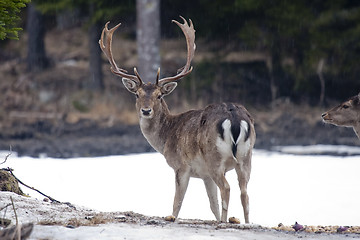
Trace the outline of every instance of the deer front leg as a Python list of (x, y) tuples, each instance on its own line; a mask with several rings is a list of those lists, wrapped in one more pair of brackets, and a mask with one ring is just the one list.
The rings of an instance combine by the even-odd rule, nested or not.
[(227, 222), (227, 217), (229, 201), (230, 193), (230, 186), (227, 181), (223, 172), (222, 174), (220, 174), (216, 177), (213, 179), (217, 186), (219, 187), (221, 195), (222, 203), (222, 207), (221, 222)]
[(173, 206), (173, 212), (172, 214), (174, 218), (177, 218), (182, 205), (183, 200), (188, 186), (190, 175), (190, 171), (187, 169), (180, 169), (176, 171), (175, 172), (175, 183), (176, 185), (175, 194)]
[(210, 207), (217, 221), (220, 221), (220, 217), (218, 201), (217, 188), (217, 187), (214, 181), (210, 178), (206, 178), (204, 179), (203, 179), (206, 189), (210, 203)]

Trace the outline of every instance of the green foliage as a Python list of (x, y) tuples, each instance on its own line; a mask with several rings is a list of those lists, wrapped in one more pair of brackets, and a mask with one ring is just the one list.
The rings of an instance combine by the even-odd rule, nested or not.
[(135, 5), (135, 1), (129, 1), (121, 0), (117, 1), (109, 0), (59, 0), (55, 1), (51, 0), (33, 0), (37, 4), (37, 8), (44, 13), (55, 14), (60, 11), (72, 9), (77, 8), (81, 10), (83, 15), (88, 17), (89, 21), (88, 23), (94, 23), (98, 22), (107, 21), (112, 18), (116, 16), (128, 15), (130, 12), (134, 14)]
[[(360, 71), (358, 67), (358, 60), (360, 53), (360, 1), (344, 0), (257, 0), (217, 0), (209, 1), (205, 0), (183, 1), (172, 0), (174, 1), (162, 1), (162, 28), (172, 32), (171, 20), (180, 14), (187, 18), (191, 18), (195, 24), (197, 38), (204, 38), (212, 42), (217, 42), (218, 47), (226, 48), (228, 43), (232, 43), (235, 47), (248, 51), (258, 51), (268, 53), (271, 60), (271, 67), (270, 71), (278, 88), (278, 97), (302, 98), (307, 97), (317, 99), (320, 93), (320, 86), (317, 71), (318, 64), (321, 59), (325, 60), (323, 71), (326, 82), (326, 95), (330, 97), (345, 99), (352, 94), (356, 94), (360, 89)], [(173, 33), (165, 32), (165, 36), (178, 36)], [(352, 92), (347, 92), (349, 88)]]
[[(236, 0), (235, 5), (240, 17), (244, 21), (244, 25), (237, 31), (239, 41), (244, 42), (249, 49), (261, 49), (270, 53), (273, 61), (277, 57), (280, 63), (286, 59), (292, 59), (294, 64), (278, 66), (281, 68), (273, 69), (275, 76), (279, 70), (284, 72), (279, 82), (279, 88), (280, 96), (315, 96), (319, 91), (319, 85), (317, 73), (317, 67), (320, 60), (325, 58), (325, 66), (323, 70), (328, 86), (336, 82), (338, 86), (344, 86), (351, 82), (354, 87), (359, 87), (358, 80), (360, 72), (357, 66), (357, 59), (360, 53), (360, 2), (347, 0), (342, 1), (336, 0), (321, 1), (297, 0), (290, 1), (284, 0), (269, 1), (265, 0)], [(337, 97), (344, 98), (344, 96), (338, 96), (339, 89), (327, 88), (327, 94)], [(294, 79), (294, 86), (285, 85), (290, 79)], [(355, 94), (360, 89), (355, 89), (351, 94)]]
[(16, 23), (21, 19), (18, 15), (21, 9), (22, 8), (26, 7), (26, 3), (30, 3), (30, 0), (1, 0), (0, 3), (0, 39), (3, 40), (7, 38), (12, 39), (18, 39), (18, 31), (19, 31), (23, 30), (19, 27), (16, 27)]
[[(224, 48), (228, 50), (235, 46), (237, 52), (242, 50), (262, 52), (268, 55), (271, 60), (271, 66), (269, 72), (277, 85), (279, 97), (299, 98), (305, 96), (312, 97), (318, 99), (319, 85), (317, 70), (318, 63), (322, 59), (326, 60), (323, 71), (326, 82), (326, 96), (345, 99), (349, 95), (356, 94), (360, 89), (360, 68), (358, 68), (358, 57), (360, 53), (360, 1), (346, 0), (213, 0), (171, 0), (161, 2), (161, 21), (162, 35), (168, 37), (178, 37), (181, 33), (178, 28), (171, 23), (171, 19), (178, 19), (179, 15), (192, 19), (195, 25), (197, 39), (201, 38), (213, 43), (211, 47), (222, 54)], [(43, 13), (56, 14), (64, 10), (79, 9), (87, 24), (106, 21), (116, 19), (135, 18), (136, 0), (32, 0)], [(18, 19), (19, 8), (24, 7), (29, 0), (0, 0), (0, 39), (7, 37), (17, 37), (18, 29), (12, 23)], [(200, 82), (196, 79), (195, 87), (210, 90), (207, 83), (216, 84), (216, 73), (209, 65), (214, 63), (204, 63), (198, 65), (193, 74), (202, 79)], [(258, 81), (264, 81), (260, 85), (268, 87), (268, 77), (259, 77)], [(351, 93), (347, 93), (345, 89), (351, 89)]]

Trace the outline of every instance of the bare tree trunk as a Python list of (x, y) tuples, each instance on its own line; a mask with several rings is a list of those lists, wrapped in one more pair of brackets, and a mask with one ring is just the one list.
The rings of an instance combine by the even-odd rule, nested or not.
[(285, 73), (282, 64), (282, 50), (281, 39), (279, 35), (275, 34), (273, 37), (273, 43), (270, 52), (271, 56), (270, 88), (271, 86), (272, 102), (273, 102), (278, 98), (280, 97), (287, 96), (286, 94), (288, 94), (288, 89), (285, 87), (287, 83), (286, 84)]
[(36, 9), (34, 4), (32, 2), (28, 7), (27, 25), (28, 41), (27, 46), (28, 50), (27, 55), (27, 66), (28, 70), (34, 72), (43, 70), (49, 66), (49, 61), (46, 56), (44, 40), (45, 34), (44, 22), (42, 14)]
[(320, 94), (319, 105), (323, 107), (325, 95), (325, 80), (323, 76), (323, 69), (325, 61), (323, 58), (321, 59), (320, 60), (318, 64), (317, 71), (317, 72), (320, 82), (320, 88), (321, 86)]
[(102, 68), (101, 54), (101, 50), (98, 43), (100, 37), (101, 31), (101, 24), (99, 23), (95, 23), (90, 26), (89, 31), (89, 55), (90, 57), (89, 62), (90, 74), (89, 79), (85, 87), (91, 90), (104, 90), (104, 86)]
[[(101, 50), (98, 43), (101, 35), (102, 26), (100, 22), (91, 22), (88, 32), (89, 49), (89, 76), (88, 81), (84, 82), (85, 86), (84, 87), (88, 89), (93, 91), (100, 90), (100, 91), (104, 90), (104, 84), (103, 80)], [(89, 9), (90, 17), (94, 15), (95, 9), (95, 4), (90, 2)]]
[(57, 29), (62, 30), (64, 30), (72, 28), (78, 26), (80, 23), (80, 11), (78, 7), (70, 9), (65, 9), (56, 13), (56, 17)]
[(137, 0), (137, 41), (138, 63), (138, 69), (140, 74), (145, 82), (155, 82), (157, 69), (160, 65), (159, 42), (160, 44), (160, 0)]
[(277, 48), (274, 49), (276, 50), (272, 50), (271, 53), (271, 60), (270, 79), (270, 86), (272, 102), (274, 102), (277, 98), (279, 95), (279, 77), (281, 70), (281, 61), (280, 54)]

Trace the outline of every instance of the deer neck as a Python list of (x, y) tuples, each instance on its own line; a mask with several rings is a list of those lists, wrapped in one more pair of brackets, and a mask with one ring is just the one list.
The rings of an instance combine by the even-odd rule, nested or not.
[(152, 147), (159, 152), (163, 153), (164, 146), (166, 141), (166, 135), (165, 133), (169, 131), (170, 126), (172, 117), (165, 101), (162, 99), (160, 107), (157, 111), (158, 111), (153, 118), (149, 119), (148, 118), (144, 118), (140, 116), (139, 119), (140, 128), (144, 136)]

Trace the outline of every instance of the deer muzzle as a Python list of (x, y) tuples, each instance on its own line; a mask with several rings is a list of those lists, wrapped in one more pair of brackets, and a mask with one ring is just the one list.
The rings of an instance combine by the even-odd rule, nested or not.
[(329, 112), (326, 112), (321, 115), (324, 122), (330, 122), (332, 120), (328, 113)]
[(153, 111), (152, 110), (151, 108), (141, 108), (141, 115), (146, 118), (151, 118), (152, 116)]

